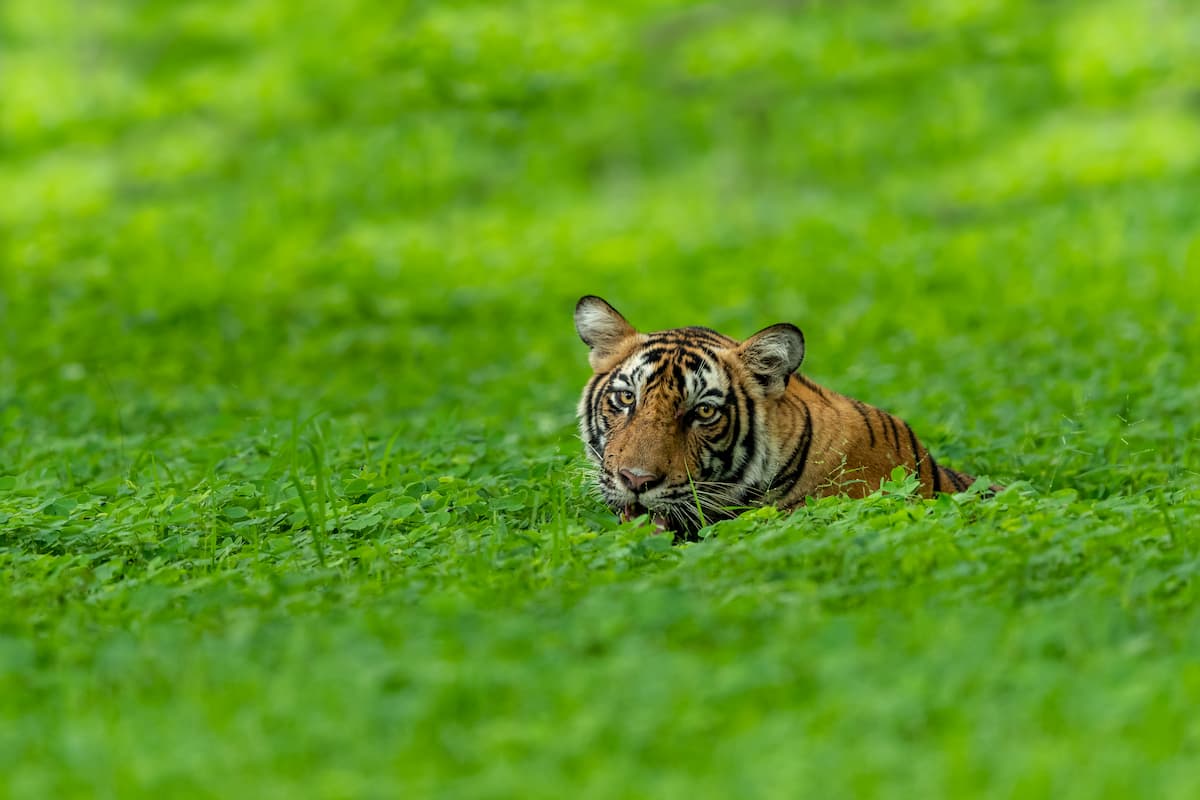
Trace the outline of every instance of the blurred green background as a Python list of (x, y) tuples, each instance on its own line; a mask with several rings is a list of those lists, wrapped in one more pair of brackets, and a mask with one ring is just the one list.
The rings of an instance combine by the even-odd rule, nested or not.
[[(1200, 6), (1182, 0), (1087, 2), (673, 2), (85, 2), (6, 0), (0, 8), (0, 768), (0, 793), (15, 796), (708, 796), (1197, 796), (1200, 683), (1195, 580), (1200, 502)], [(944, 463), (1013, 486), (999, 501), (824, 503), (787, 518), (766, 513), (718, 527), (710, 540), (671, 549), (635, 525), (619, 526), (589, 493), (572, 412), (588, 370), (570, 312), (583, 293), (601, 294), (644, 330), (700, 323), (739, 337), (781, 320), (805, 329), (810, 377), (905, 417)]]

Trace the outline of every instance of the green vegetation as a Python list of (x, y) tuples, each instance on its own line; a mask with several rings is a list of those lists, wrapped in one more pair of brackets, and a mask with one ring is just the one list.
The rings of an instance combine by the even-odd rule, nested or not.
[[(1190, 2), (767, 2), (234, 2), (5, 0), (0, 22), (0, 797), (848, 797), (1195, 798), (1200, 793), (1200, 178), (1200, 11)], [(645, 329), (702, 323), (736, 336), (787, 320), (806, 330), (810, 377), (906, 417), (943, 463), (1006, 483), (999, 498), (825, 500), (788, 517), (767, 509), (712, 528), (704, 541), (677, 546), (600, 508), (587, 485), (572, 409), (589, 369), (570, 314), (581, 293), (602, 294)]]

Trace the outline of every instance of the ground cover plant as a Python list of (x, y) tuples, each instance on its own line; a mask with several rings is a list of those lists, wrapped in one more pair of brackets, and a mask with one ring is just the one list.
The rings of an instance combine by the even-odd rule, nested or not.
[[(0, 795), (13, 797), (1194, 797), (1200, 794), (1200, 533), (1200, 214), (1200, 14), (1187, 2), (680, 3), (673, 0), (531, 3), (7, 2), (0, 14)], [(905, 500), (905, 478), (861, 503), (828, 498), (787, 517), (767, 509), (716, 526), (680, 547), (605, 512), (589, 488), (572, 410), (589, 368), (570, 313), (583, 293), (603, 294), (646, 329), (701, 323), (738, 336), (784, 320), (806, 330), (808, 375), (907, 418), (941, 462), (1006, 484), (1001, 496)]]

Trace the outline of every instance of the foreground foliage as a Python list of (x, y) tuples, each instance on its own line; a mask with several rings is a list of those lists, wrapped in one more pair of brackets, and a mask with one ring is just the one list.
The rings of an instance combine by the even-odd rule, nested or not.
[[(809, 796), (1190, 797), (1200, 792), (1200, 597), (1200, 331), (1194, 315), (1200, 293), (1200, 119), (1193, 98), (1200, 16), (1183, 3), (776, 4), (212, 3), (72, 4), (15, 1), (0, 10), (6, 98), (0, 110), (0, 494), (0, 796)], [(704, 540), (676, 547), (638, 523), (621, 525), (593, 499), (571, 417), (587, 362), (569, 321), (574, 299), (589, 291), (609, 297), (647, 328), (702, 323), (739, 336), (780, 320), (804, 327), (813, 378), (906, 417), (943, 463), (1005, 483), (1001, 495), (909, 500), (903, 478), (866, 501), (823, 500), (786, 517), (768, 508), (706, 530)]]

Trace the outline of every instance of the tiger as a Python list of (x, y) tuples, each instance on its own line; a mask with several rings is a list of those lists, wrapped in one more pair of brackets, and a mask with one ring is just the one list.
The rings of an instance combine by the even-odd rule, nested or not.
[(589, 350), (590, 376), (578, 405), (579, 432), (595, 471), (599, 492), (606, 505), (624, 521), (648, 515), (656, 530), (692, 536), (705, 526), (767, 504), (789, 512), (809, 499), (838, 494), (860, 499), (879, 489), (898, 466), (916, 475), (920, 497), (965, 491), (976, 481), (973, 476), (938, 464), (904, 419), (821, 386), (797, 372), (805, 356), (805, 335), (790, 322), (770, 325), (741, 342), (706, 327), (686, 327), (641, 334), (608, 302), (591, 294), (578, 300), (573, 317), (577, 333)]

